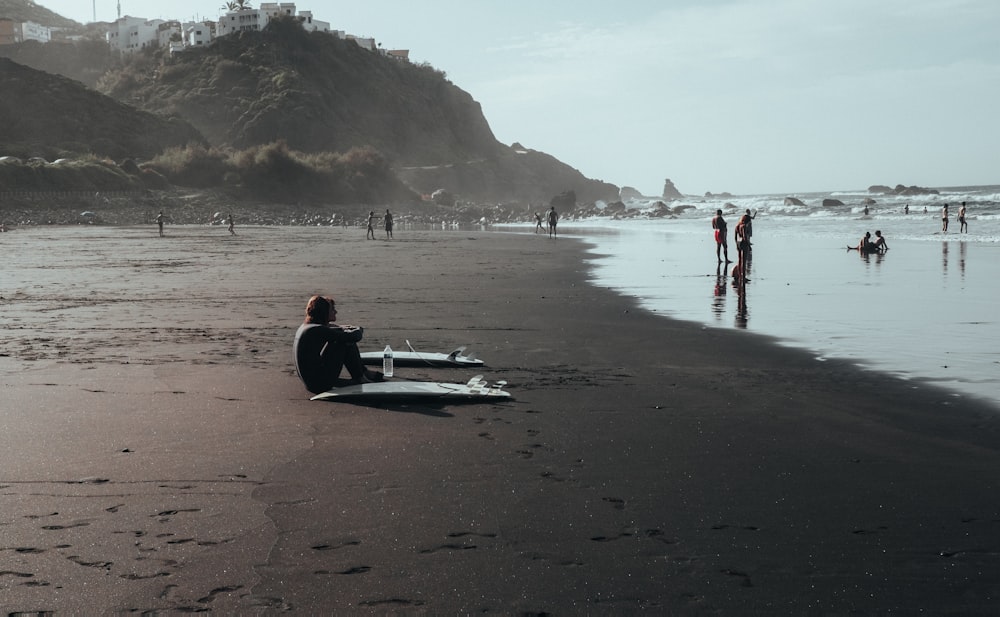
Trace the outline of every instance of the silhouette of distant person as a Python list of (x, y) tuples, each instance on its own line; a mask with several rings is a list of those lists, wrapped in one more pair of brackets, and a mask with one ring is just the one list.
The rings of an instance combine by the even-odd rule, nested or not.
[(232, 213), (229, 213), (227, 220), (228, 224), (228, 230), (232, 235), (236, 235), (234, 228), (235, 222), (234, 224), (234, 219)]
[(374, 226), (375, 222), (377, 218), (373, 211), (370, 211), (367, 223), (366, 239), (375, 239)]
[(543, 225), (543, 219), (540, 213), (536, 212), (534, 214), (536, 221), (536, 226), (533, 233), (537, 233), (540, 231), (545, 232), (545, 229)]
[(966, 202), (963, 201), (961, 206), (958, 212), (958, 219), (960, 223), (960, 233), (967, 233), (968, 226), (966, 219)]
[(724, 254), (726, 264), (731, 263), (728, 257), (727, 230), (727, 224), (723, 216), (722, 210), (718, 209), (711, 222), (715, 237), (717, 258), (719, 263), (722, 263)]
[(942, 224), (942, 232), (947, 232), (948, 228), (949, 220), (949, 205), (946, 203), (943, 207), (941, 212)]
[(157, 216), (155, 220), (156, 220), (158, 226), (159, 236), (164, 236), (164, 224), (165, 218), (162, 209)]
[(554, 206), (552, 206), (548, 214), (549, 235), (552, 237), (558, 236), (556, 231), (558, 220), (558, 215), (556, 211)]
[(387, 239), (393, 239), (393, 216), (387, 208), (385, 215), (384, 220), (384, 226), (386, 234)]
[(907, 203), (904, 207), (904, 214), (909, 214), (909, 206)]

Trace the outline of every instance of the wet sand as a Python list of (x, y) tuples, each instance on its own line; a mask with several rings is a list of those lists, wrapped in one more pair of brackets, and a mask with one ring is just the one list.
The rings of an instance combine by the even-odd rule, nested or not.
[[(916, 382), (904, 382), (781, 346), (747, 332), (707, 329), (654, 315), (608, 290), (587, 285), (585, 255), (577, 240), (471, 232), (398, 231), (396, 241), (364, 241), (363, 229), (240, 228), (172, 227), (163, 239), (148, 228), (27, 228), (3, 236), (0, 365), (0, 597), (7, 611), (279, 613), (362, 612), (616, 614), (649, 611), (691, 614), (995, 613), (1000, 601), (1000, 422), (995, 409)], [(485, 377), (506, 381), (515, 401), (488, 404), (400, 405), (311, 402), (292, 371), (290, 344), (309, 294), (336, 294), (341, 321), (366, 326), (366, 350), (405, 346), (440, 351), (467, 344), (486, 360)], [(466, 381), (474, 371), (407, 367), (400, 378)]]

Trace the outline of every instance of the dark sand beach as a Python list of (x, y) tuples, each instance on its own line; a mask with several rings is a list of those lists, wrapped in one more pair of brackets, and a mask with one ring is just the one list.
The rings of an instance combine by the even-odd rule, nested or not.
[[(396, 230), (396, 241), (365, 241), (363, 229), (325, 228), (222, 228), (169, 226), (163, 239), (150, 227), (23, 228), (0, 237), (5, 256), (0, 305), (0, 603), (7, 612), (111, 613), (212, 611), (222, 614), (332, 613), (519, 614), (996, 614), (1000, 607), (1000, 416), (994, 407), (778, 345), (747, 332), (703, 328), (638, 309), (634, 301), (585, 283), (588, 264), (579, 241), (512, 234)], [(442, 352), (466, 344), (486, 361), (485, 378), (506, 381), (514, 401), (485, 404), (353, 404), (312, 402), (294, 374), (289, 350), (307, 298), (315, 292), (336, 295), (341, 322), (365, 326), (365, 350), (405, 346)], [(397, 368), (397, 378), (464, 382), (475, 372), (459, 369)]]

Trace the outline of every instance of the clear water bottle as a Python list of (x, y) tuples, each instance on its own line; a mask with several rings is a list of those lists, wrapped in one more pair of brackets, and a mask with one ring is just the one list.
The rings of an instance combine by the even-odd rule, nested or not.
[(384, 348), (383, 359), (383, 373), (385, 377), (392, 377), (394, 372), (393, 359), (393, 352), (390, 346), (388, 345)]

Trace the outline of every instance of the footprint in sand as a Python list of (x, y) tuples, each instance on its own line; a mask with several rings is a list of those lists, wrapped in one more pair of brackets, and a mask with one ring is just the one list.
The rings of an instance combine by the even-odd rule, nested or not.
[(625, 510), (625, 500), (620, 498), (612, 497), (604, 497), (603, 500), (604, 501), (612, 504), (615, 509), (620, 510)]

